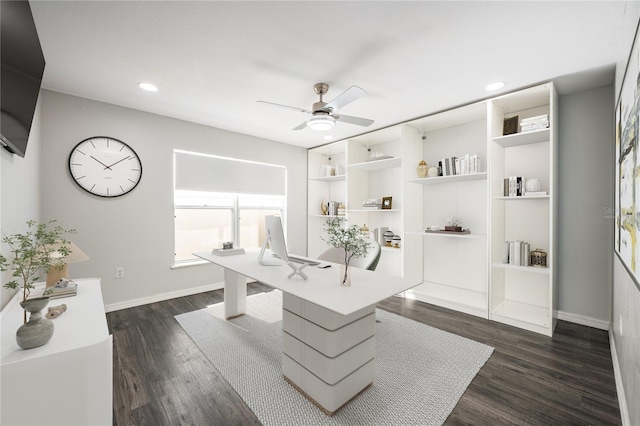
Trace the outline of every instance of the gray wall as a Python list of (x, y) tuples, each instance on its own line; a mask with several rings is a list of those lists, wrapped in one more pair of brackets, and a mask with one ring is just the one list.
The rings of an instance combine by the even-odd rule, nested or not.
[(582, 317), (601, 321), (606, 329), (611, 317), (612, 269), (611, 252), (613, 248), (613, 219), (605, 213), (613, 206), (613, 173), (614, 149), (613, 84), (604, 87), (559, 97), (559, 144), (558, 148), (559, 170), (559, 210), (558, 229), (559, 251), (559, 310), (565, 315), (573, 315), (577, 321), (589, 324), (589, 320), (579, 321)]
[[(223, 281), (223, 269), (212, 265), (191, 266), (173, 269), (173, 149), (181, 149), (283, 165), (288, 169), (288, 229), (290, 250), (304, 253), (306, 248), (306, 150), (301, 148), (103, 103), (49, 91), (42, 91), (42, 166), (41, 170), (42, 216), (56, 218), (64, 227), (78, 229), (72, 240), (90, 257), (89, 261), (69, 265), (70, 277), (98, 277), (102, 279), (104, 301), (109, 309), (148, 302), (175, 293), (186, 292)], [(130, 144), (140, 156), (143, 166), (142, 181), (130, 194), (113, 199), (96, 197), (79, 188), (70, 178), (67, 162), (70, 151), (79, 141), (92, 136), (110, 136)], [(115, 279), (115, 267), (125, 267), (124, 279)]]
[[(26, 154), (24, 158), (19, 157), (10, 153), (4, 149), (0, 148), (0, 228), (4, 235), (27, 232), (28, 228), (26, 224), (27, 220), (40, 220), (40, 164), (41, 160), (40, 145), (41, 133), (40, 129), (42, 100), (40, 97), (33, 121)], [(9, 290), (2, 287), (0, 294), (0, 309), (5, 306), (17, 290)], [(2, 285), (11, 280), (10, 272), (2, 272), (0, 281)], [(8, 257), (8, 247), (2, 244), (2, 254)]]

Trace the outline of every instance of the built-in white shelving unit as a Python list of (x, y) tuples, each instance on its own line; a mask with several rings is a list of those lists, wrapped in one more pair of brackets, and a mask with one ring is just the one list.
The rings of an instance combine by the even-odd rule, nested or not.
[[(412, 136), (403, 139), (405, 168), (404, 185), (405, 210), (404, 217), (404, 229), (405, 253), (412, 253), (404, 258), (404, 271), (409, 276), (422, 279), (424, 283), (405, 293), (409, 297), (483, 317), (488, 318), (487, 261), (487, 174), (486, 170), (487, 124), (487, 104), (482, 102), (409, 122), (406, 126), (412, 130)], [(477, 173), (420, 178), (417, 172), (418, 163), (423, 159), (429, 167), (437, 166), (442, 159), (452, 157), (462, 158), (466, 155), (479, 155), (481, 167)], [(462, 217), (463, 228), (471, 230), (469, 234), (424, 232), (428, 227), (444, 227), (448, 216)]]
[[(489, 171), (490, 189), (490, 259), (491, 265), (489, 273), (490, 309), (490, 319), (551, 336), (557, 320), (557, 274), (556, 257), (557, 231), (557, 97), (553, 84), (549, 83), (493, 99), (489, 104), (490, 128), (489, 146), (491, 167)], [(547, 268), (521, 266), (504, 263), (505, 241), (524, 241), (530, 244), (531, 250), (542, 249), (547, 253)], [(523, 176), (525, 184), (527, 179), (538, 179), (547, 195), (532, 197), (504, 197), (504, 179), (510, 176)], [(538, 115), (548, 115), (549, 127), (541, 130), (522, 132), (503, 136), (504, 119), (518, 116), (518, 121)]]
[[(316, 256), (327, 246), (320, 239), (322, 224), (327, 217), (320, 214), (320, 202), (332, 200), (345, 203), (347, 222), (372, 229), (385, 227), (401, 237), (401, 248), (385, 247), (377, 270), (422, 280), (422, 284), (404, 293), (408, 297), (551, 336), (556, 323), (558, 298), (556, 249), (557, 181), (557, 97), (552, 82), (542, 85), (457, 108), (342, 141), (309, 150), (309, 256)], [(416, 168), (422, 159), (431, 167), (448, 157), (463, 158), (466, 154), (480, 156), (480, 168), (474, 173), (420, 178)], [(547, 252), (547, 267), (532, 267), (504, 263), (505, 241), (529, 241), (531, 250), (540, 249)], [(544, 195), (510, 197), (504, 195), (504, 179), (511, 176), (539, 179)], [(504, 120), (518, 115), (518, 121), (547, 113), (550, 124), (548, 128), (503, 135)], [(469, 233), (425, 232), (434, 227), (443, 227), (448, 216), (460, 217)], [(363, 209), (364, 201), (392, 196), (392, 209)], [(335, 176), (319, 176), (320, 165), (337, 164)]]
[[(396, 235), (402, 236), (402, 222), (401, 218), (402, 206), (402, 126), (396, 126), (353, 138), (348, 140), (348, 160), (347, 164), (348, 186), (348, 207), (349, 223), (361, 226), (366, 225), (372, 231), (377, 228), (386, 228), (390, 230)], [(384, 247), (381, 257), (376, 270), (393, 275), (402, 275), (402, 243), (400, 248)], [(391, 209), (363, 209), (363, 203), (371, 199), (381, 199), (385, 197), (391, 197)]]
[(307, 237), (308, 245), (307, 252), (310, 257), (316, 257), (330, 246), (322, 239), (325, 235), (323, 226), (328, 217), (338, 217), (334, 215), (323, 215), (322, 206), (332, 201), (346, 205), (346, 142), (341, 141), (308, 150), (308, 222)]

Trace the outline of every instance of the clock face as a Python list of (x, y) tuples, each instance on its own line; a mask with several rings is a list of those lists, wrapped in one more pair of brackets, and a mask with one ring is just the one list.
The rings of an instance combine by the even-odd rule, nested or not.
[(92, 194), (103, 197), (117, 197), (126, 194), (134, 189), (141, 179), (142, 171), (142, 164), (135, 151), (127, 144), (119, 140), (107, 137), (92, 137), (82, 141), (75, 146), (69, 157), (69, 170), (74, 181), (83, 189)]

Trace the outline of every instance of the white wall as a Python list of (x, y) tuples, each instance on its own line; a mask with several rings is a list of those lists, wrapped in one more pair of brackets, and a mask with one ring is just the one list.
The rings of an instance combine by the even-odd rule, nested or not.
[[(36, 109), (27, 146), (26, 154), (24, 158), (10, 153), (4, 149), (0, 148), (0, 227), (3, 235), (26, 232), (28, 228), (26, 224), (28, 220), (40, 221), (40, 187), (41, 141), (41, 111), (42, 97), (40, 97)], [(17, 290), (8, 290), (3, 287), (0, 291), (0, 308), (4, 307)], [(3, 272), (0, 276), (2, 285), (11, 279), (9, 272)], [(8, 257), (8, 247), (2, 244), (2, 254)]]
[(606, 329), (611, 318), (612, 268), (611, 253), (613, 249), (613, 220), (607, 209), (613, 208), (613, 177), (614, 143), (613, 84), (604, 87), (559, 97), (559, 104), (559, 199), (559, 309), (565, 319)]
[[(173, 292), (181, 292), (223, 281), (222, 269), (212, 265), (193, 266), (173, 269), (173, 149), (180, 149), (284, 165), (288, 171), (288, 233), (290, 250), (302, 253), (306, 252), (306, 150), (288, 145), (76, 97), (43, 90), (42, 131), (42, 213), (44, 218), (56, 218), (65, 228), (74, 228), (79, 232), (71, 239), (90, 257), (89, 261), (69, 265), (70, 277), (98, 277), (102, 279), (104, 301), (108, 309), (146, 302)], [(79, 188), (72, 180), (68, 171), (68, 156), (73, 147), (82, 140), (92, 136), (110, 136), (128, 143), (141, 158), (143, 169), (141, 182), (132, 192), (122, 197), (107, 199), (94, 196)], [(124, 267), (124, 279), (115, 279), (116, 267)]]

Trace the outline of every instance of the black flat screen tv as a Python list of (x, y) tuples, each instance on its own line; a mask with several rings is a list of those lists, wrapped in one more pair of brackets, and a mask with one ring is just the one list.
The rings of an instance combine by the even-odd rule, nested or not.
[(40, 89), (45, 66), (45, 62), (29, 3), (27, 0), (9, 1), (1, 0), (0, 5), (0, 55), (1, 59), (0, 80), (0, 141), (5, 149), (21, 157), (25, 156), (28, 141)]

